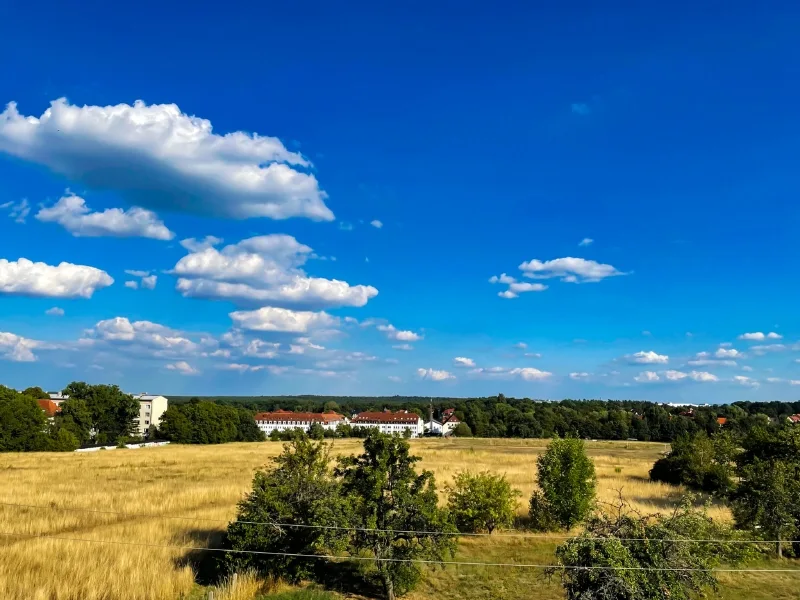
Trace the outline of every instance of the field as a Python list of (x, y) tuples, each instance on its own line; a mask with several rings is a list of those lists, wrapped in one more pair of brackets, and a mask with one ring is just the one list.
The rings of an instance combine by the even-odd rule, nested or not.
[[(169, 600), (205, 598), (209, 590), (199, 586), (186, 559), (188, 551), (163, 546), (207, 547), (235, 514), (236, 503), (249, 487), (253, 472), (281, 450), (279, 442), (214, 446), (178, 446), (81, 454), (0, 454), (0, 503), (29, 504), (47, 509), (0, 505), (0, 597), (4, 600)], [(512, 485), (523, 492), (519, 515), (526, 513), (525, 499), (534, 487), (535, 457), (546, 447), (546, 440), (460, 440), (412, 440), (413, 451), (422, 457), (422, 466), (433, 471), (440, 486), (461, 469), (489, 470), (506, 474)], [(469, 600), (564, 598), (559, 585), (542, 578), (538, 570), (475, 566), (459, 566), (431, 572), (409, 599), (422, 600), (465, 598)], [(600, 500), (612, 501), (620, 491), (635, 507), (648, 513), (670, 508), (680, 495), (680, 490), (647, 481), (647, 471), (664, 448), (663, 444), (612, 442), (590, 442), (586, 444), (598, 471)], [(457, 561), (550, 563), (557, 538), (516, 538), (496, 536), (461, 540)], [(800, 598), (800, 574), (739, 573), (723, 575), (719, 598), (778, 599)], [(213, 590), (215, 600), (252, 600), (267, 588), (278, 595), (274, 598), (299, 598), (294, 591), (241, 576), (235, 585)], [(357, 453), (361, 444), (355, 440), (337, 440), (333, 453)], [(728, 518), (724, 507), (713, 508), (714, 517)], [(329, 594), (310, 593), (305, 597), (325, 599)], [(785, 561), (781, 566), (800, 568), (800, 564)], [(30, 538), (37, 535), (55, 536), (61, 539)], [(95, 510), (89, 512), (62, 508)]]

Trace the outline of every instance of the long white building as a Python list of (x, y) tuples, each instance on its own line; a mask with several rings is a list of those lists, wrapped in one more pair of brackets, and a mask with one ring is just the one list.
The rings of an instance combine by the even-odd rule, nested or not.
[(158, 426), (161, 418), (168, 407), (168, 399), (160, 395), (153, 395), (144, 393), (142, 394), (134, 395), (133, 398), (139, 401), (140, 405), (139, 417), (136, 421), (136, 425), (139, 435), (144, 436), (146, 435), (151, 425)]
[(313, 424), (317, 423), (325, 430), (335, 431), (338, 426), (347, 422), (346, 418), (333, 411), (327, 411), (323, 413), (297, 412), (279, 410), (275, 411), (259, 413), (254, 416), (257, 426), (267, 437), (274, 431), (300, 430), (308, 432)]
[(404, 435), (406, 431), (410, 431), (410, 437), (417, 437), (423, 434), (424, 430), (424, 422), (422, 418), (415, 413), (404, 410), (393, 412), (386, 410), (382, 412), (361, 412), (352, 418), (350, 424), (354, 427), (365, 427), (376, 428), (382, 433)]

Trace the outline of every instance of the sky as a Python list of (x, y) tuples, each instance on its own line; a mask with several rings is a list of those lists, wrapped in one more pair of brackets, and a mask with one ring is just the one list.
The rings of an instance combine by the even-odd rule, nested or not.
[(277, 4), (140, 2), (130, 11), (90, 2), (80, 11), (48, 1), (10, 4), (0, 24), (0, 383), (19, 388), (35, 385), (56, 391), (72, 380), (118, 384), (128, 392), (199, 395), (323, 394), (646, 399), (665, 402), (728, 402), (740, 400), (797, 400), (800, 395), (800, 334), (798, 248), (800, 40), (800, 4), (729, 3), (723, 10), (697, 4), (571, 3), (548, 6), (526, 3), (327, 3)]

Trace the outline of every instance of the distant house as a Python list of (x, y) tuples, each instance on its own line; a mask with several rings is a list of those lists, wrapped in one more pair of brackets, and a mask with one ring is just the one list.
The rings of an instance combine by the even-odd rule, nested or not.
[(795, 424), (800, 423), (800, 414), (794, 414), (787, 417), (787, 421), (793, 424)]
[(151, 425), (158, 426), (161, 418), (168, 408), (168, 400), (165, 396), (142, 393), (132, 397), (139, 401), (140, 407), (139, 416), (135, 421), (136, 427), (139, 435), (145, 437)]
[(716, 420), (719, 426), (722, 427), (726, 425), (728, 420), (727, 418), (723, 417), (718, 417)]
[(60, 410), (59, 406), (60, 402), (56, 402), (52, 400), (48, 399), (41, 399), (36, 401), (39, 406), (44, 412), (46, 416), (49, 420), (52, 420), (57, 412)]
[(259, 429), (268, 437), (274, 431), (300, 430), (308, 432), (312, 425), (317, 423), (325, 430), (335, 431), (338, 426), (347, 422), (346, 418), (333, 411), (326, 411), (322, 413), (300, 412), (277, 410), (278, 411), (257, 413), (254, 418)]
[(442, 423), (442, 435), (446, 436), (451, 434), (455, 429), (461, 422), (458, 418), (454, 413), (455, 409), (451, 408), (443, 410)]
[(381, 412), (374, 412), (368, 411), (359, 413), (350, 420), (353, 427), (363, 427), (376, 428), (382, 433), (403, 435), (406, 431), (410, 432), (410, 437), (417, 437), (424, 432), (424, 422), (422, 418), (415, 413), (404, 410), (393, 412), (389, 410)]

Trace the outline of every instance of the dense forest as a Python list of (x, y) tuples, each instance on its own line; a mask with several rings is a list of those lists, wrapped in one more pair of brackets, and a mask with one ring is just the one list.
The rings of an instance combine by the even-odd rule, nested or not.
[[(619, 440), (631, 439), (670, 442), (685, 434), (714, 433), (720, 429), (720, 418), (724, 419), (724, 429), (743, 433), (760, 424), (777, 423), (800, 411), (800, 402), (738, 402), (730, 405), (672, 406), (642, 401), (582, 400), (568, 399), (556, 402), (509, 398), (501, 395), (483, 398), (359, 397), (309, 396), (210, 397), (204, 399), (257, 412), (279, 409), (318, 412), (332, 409), (347, 415), (364, 410), (401, 409), (413, 410), (426, 419), (431, 401), (434, 406), (434, 417), (439, 416), (442, 408), (455, 408), (457, 416), (467, 424), (472, 435), (479, 437), (510, 437), (529, 438), (576, 435), (581, 438)], [(190, 397), (169, 397), (171, 404), (189, 403)]]

